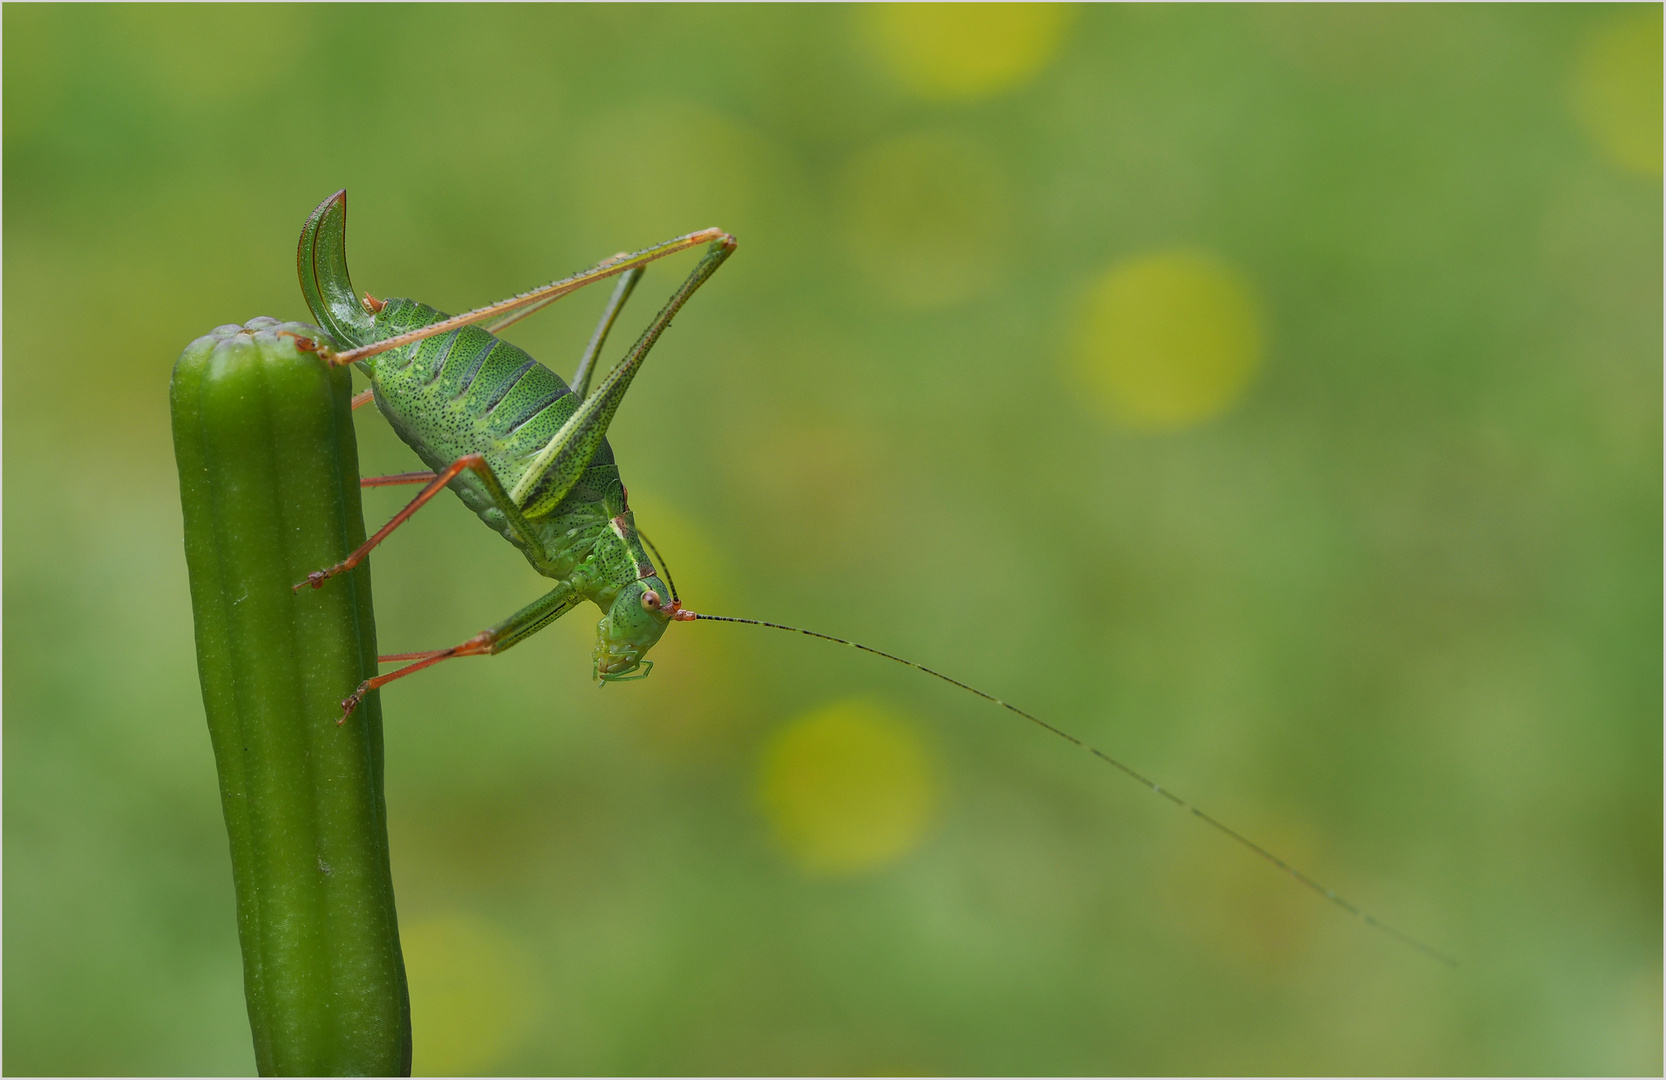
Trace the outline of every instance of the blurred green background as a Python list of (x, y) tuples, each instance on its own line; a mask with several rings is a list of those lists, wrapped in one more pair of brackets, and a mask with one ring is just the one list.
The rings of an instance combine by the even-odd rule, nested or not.
[[(673, 627), (645, 683), (592, 687), (590, 608), (501, 658), (454, 663), (386, 690), (389, 822), (421, 1073), (1611, 1073), (1661, 1070), (1661, 19), (1651, 7), (126, 7), (4, 8), (5, 446), (4, 1067), (7, 1073), (234, 1073), (252, 1070), (224, 834), (196, 679), (166, 402), (170, 364), (187, 341), (228, 320), (305, 317), (292, 264), (298, 226), (322, 196), (348, 187), (356, 284), (459, 311), (675, 234), (718, 223), (742, 245), (655, 351), (611, 435), (637, 510), (695, 609), (790, 621), (897, 651), (973, 681), (1120, 755), (1376, 913), (1463, 960), (1450, 971), (1364, 926), (1089, 757), (984, 703), (894, 665), (798, 637), (708, 623)], [(458, 642), (542, 591), (521, 557), (448, 498), (373, 557), (382, 647), (407, 651)], [(515, 327), (509, 336), (568, 375), (605, 296), (594, 290)], [(358, 420), (366, 473), (418, 467), (368, 410)], [(650, 271), (623, 333), (633, 333), (688, 266), (689, 256)], [(372, 527), (410, 493), (367, 493)]]

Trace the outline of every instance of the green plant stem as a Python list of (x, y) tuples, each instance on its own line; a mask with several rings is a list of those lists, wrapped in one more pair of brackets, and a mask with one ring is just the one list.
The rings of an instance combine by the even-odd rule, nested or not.
[(224, 326), (188, 346), (175, 366), (171, 397), (200, 676), (231, 850), (247, 1001), (257, 1064), (263, 1075), (409, 1075), (409, 1010), (390, 873), (383, 790), (383, 752), (379, 695), (372, 692), (342, 726), (340, 701), (377, 670), (368, 564), (333, 579), (322, 589), (291, 590), (308, 572), (336, 563), (364, 539), (348, 373), (297, 349), (285, 330), (322, 338), (317, 328), (257, 318), (246, 327)]

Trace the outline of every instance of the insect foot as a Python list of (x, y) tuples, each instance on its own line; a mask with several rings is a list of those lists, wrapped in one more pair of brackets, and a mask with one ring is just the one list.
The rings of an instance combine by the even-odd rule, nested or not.
[(295, 338), (295, 348), (301, 352), (317, 353), (319, 359), (331, 365), (335, 365), (335, 350), (329, 347), (322, 337), (308, 337), (303, 333), (296, 333), (291, 330), (278, 330), (278, 337)]
[(320, 338), (310, 337), (287, 331), (279, 331), (279, 335), (294, 338), (295, 347), (300, 351), (314, 353), (327, 363), (336, 365), (336, 352)]
[(343, 709), (343, 714), (337, 721), (337, 726), (344, 725), (359, 705), (370, 684), (370, 680), (366, 680), (351, 694), (340, 702)]
[(297, 593), (304, 587), (309, 585), (314, 589), (320, 588), (339, 568), (331, 568), (324, 570), (310, 572), (306, 579), (292, 586), (292, 593)]

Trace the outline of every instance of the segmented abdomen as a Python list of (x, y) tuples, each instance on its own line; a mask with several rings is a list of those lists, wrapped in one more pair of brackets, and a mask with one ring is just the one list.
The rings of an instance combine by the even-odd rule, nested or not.
[[(531, 460), (580, 405), (577, 397), (557, 374), (537, 362), (525, 351), (473, 325), (373, 356), (368, 362), (378, 405), (404, 440), (436, 472), (471, 452), (483, 454), (506, 490), (514, 488)], [(622, 486), (610, 447), (604, 441), (576, 486), (554, 510), (540, 518), (553, 546), (560, 547), (560, 538), (593, 522), (598, 529), (625, 509)], [(387, 336), (434, 323), (445, 316), (424, 304), (391, 299), (376, 317), (378, 330)], [(471, 473), (464, 473), (452, 484), (464, 501), (492, 527), (508, 536), (502, 518)], [(534, 562), (566, 562), (559, 550), (546, 550)]]

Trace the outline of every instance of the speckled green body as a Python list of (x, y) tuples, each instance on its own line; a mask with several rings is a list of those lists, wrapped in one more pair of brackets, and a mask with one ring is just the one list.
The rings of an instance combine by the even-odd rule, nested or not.
[[(602, 681), (643, 677), (652, 664), (642, 658), (679, 614), (680, 604), (655, 571), (639, 535), (605, 433), (636, 374), (677, 311), (736, 247), (733, 237), (711, 228), (599, 264), (584, 273), (452, 318), (414, 300), (360, 298), (353, 289), (345, 254), (346, 203), (344, 190), (324, 200), (304, 224), (296, 258), (302, 291), (317, 320), (344, 352), (313, 342), (336, 364), (356, 363), (370, 378), (377, 406), (407, 443), (483, 521), (517, 546), (539, 573), (558, 582), (551, 592), (457, 649), (498, 653), (548, 625), (587, 598), (601, 608), (594, 671)], [(577, 392), (547, 367), (490, 332), (586, 284), (618, 274), (621, 278), (576, 376)], [(625, 355), (591, 391), (589, 373), (618, 309), (647, 262), (703, 243), (706, 253)], [(337, 568), (308, 575), (315, 587), (364, 556), (361, 551)], [(396, 525), (438, 489), (430, 487), (388, 529)], [(368, 680), (361, 692), (399, 674)]]
[[(528, 468), (581, 403), (562, 378), (521, 349), (476, 326), (467, 326), (372, 356), (359, 364), (371, 380), (377, 406), (401, 437), (429, 467), (438, 472), (466, 454), (481, 453), (507, 489), (516, 490)], [(609, 611), (620, 588), (655, 573), (638, 536), (610, 445), (603, 438), (577, 482), (563, 497), (549, 498), (544, 483), (518, 501), (539, 542), (533, 549), (520, 540), (473, 473), (461, 473), (449, 485), (483, 521), (519, 547), (539, 574), (570, 584), (577, 593)], [(392, 298), (374, 318), (373, 342), (442, 321), (446, 315), (416, 301)]]

